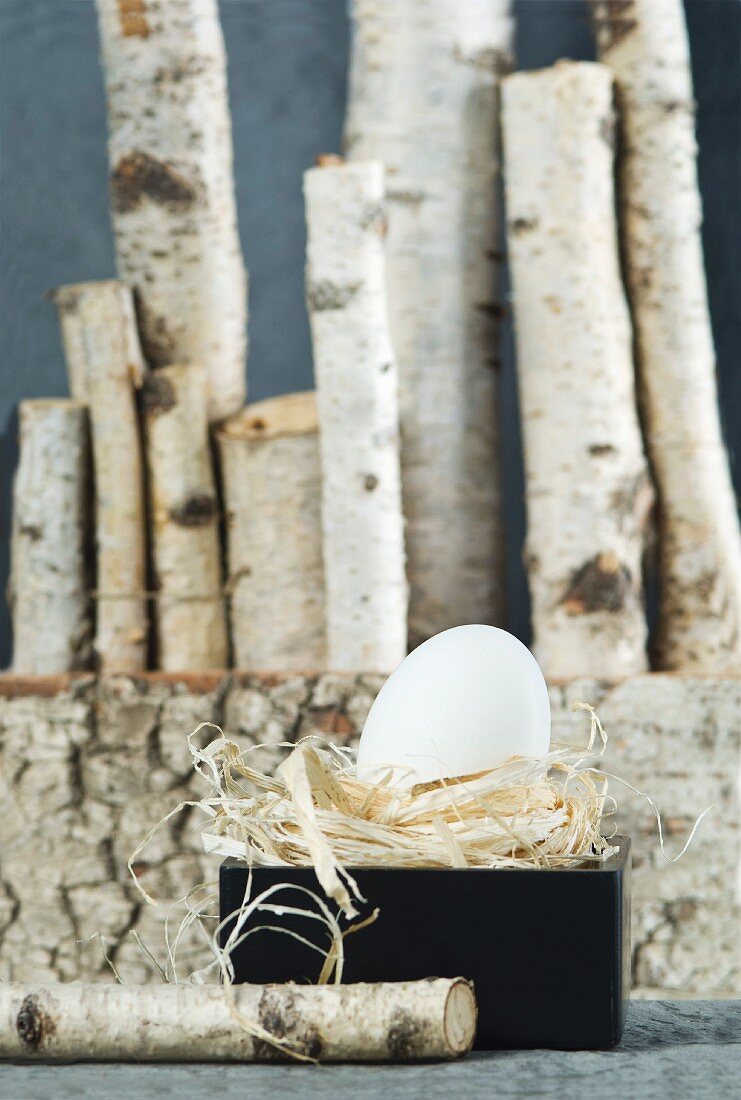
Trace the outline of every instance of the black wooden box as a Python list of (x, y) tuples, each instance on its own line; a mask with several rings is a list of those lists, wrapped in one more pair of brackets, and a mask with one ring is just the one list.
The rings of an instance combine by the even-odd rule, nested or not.
[[(474, 981), (479, 1008), (476, 1049), (515, 1048), (594, 1049), (614, 1047), (622, 1035), (630, 986), (630, 839), (616, 838), (618, 853), (601, 865), (547, 870), (355, 868), (351, 871), (368, 903), (362, 915), (381, 908), (376, 922), (345, 939), (344, 981), (391, 981), (465, 975)], [(291, 936), (260, 929), (231, 952), (237, 982), (316, 982), (323, 958)], [(220, 908), (222, 920), (240, 910), (249, 873), (243, 862), (227, 859), (220, 870)], [(323, 896), (312, 869), (277, 867), (254, 869), (251, 898), (280, 881), (305, 886)], [(318, 923), (304, 918), (260, 912), (246, 927), (279, 923), (321, 944), (323, 930)], [(298, 890), (283, 890), (269, 899), (271, 903), (306, 908), (313, 901)], [(226, 922), (221, 941), (224, 945), (232, 924)]]

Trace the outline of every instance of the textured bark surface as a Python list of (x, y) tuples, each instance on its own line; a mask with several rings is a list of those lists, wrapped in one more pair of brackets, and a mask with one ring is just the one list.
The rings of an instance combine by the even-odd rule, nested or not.
[(523, 424), (527, 493), (527, 562), (533, 609), (534, 649), (546, 676), (561, 677), (589, 674), (615, 679), (646, 668), (646, 631), (642, 578), (644, 531), (652, 498), (636, 409), (630, 323), (619, 267), (613, 184), (613, 90), (610, 70), (597, 64), (562, 62), (550, 69), (510, 76), (503, 82), (503, 103), (508, 245), (513, 277), (520, 399)]
[(207, 376), (199, 364), (187, 364), (161, 368), (148, 376), (142, 391), (150, 494), (150, 517), (155, 578), (158, 667), (171, 671), (223, 668), (227, 665), (226, 618), (222, 584), (218, 505), (206, 415)]
[(399, 362), (403, 489), (410, 588), (409, 630), (412, 646), (448, 627), (470, 622), (501, 623), (503, 611), (502, 572), (503, 557), (496, 416), (496, 334), (499, 246), (496, 182), (498, 173), (497, 122), (498, 76), (510, 68), (513, 28), (508, 0), (427, 0), (353, 0), (352, 9), (354, 30), (345, 143), (349, 160), (381, 160), (387, 171), (388, 231), (386, 245), (391, 333)]
[(308, 170), (304, 179), (308, 235), (306, 293), (312, 335), (320, 426), (323, 546), (325, 571), (328, 662), (330, 667), (355, 672), (366, 668), (389, 672), (406, 656), (408, 603), (401, 496), (396, 365), (388, 327), (383, 237), (386, 230), (383, 167), (375, 162), (350, 164), (332, 163)]
[[(286, 674), (279, 676), (216, 673), (191, 676), (0, 678), (0, 978), (19, 981), (111, 980), (99, 941), (85, 939), (100, 931), (125, 982), (160, 980), (128, 932), (135, 929), (162, 959), (164, 911), (144, 904), (125, 870), (128, 858), (149, 829), (183, 799), (202, 796), (205, 787), (193, 777), (185, 738), (201, 720), (217, 721), (242, 746), (267, 744), (256, 756), (257, 767), (273, 768), (286, 751), (268, 746), (319, 732), (342, 744), (354, 744), (383, 678), (376, 676)], [(681, 862), (668, 864), (659, 853), (653, 815), (645, 802), (613, 781), (611, 791), (620, 802), (619, 829), (634, 837), (633, 920), (634, 976), (637, 989), (704, 996), (741, 995), (741, 949), (738, 936), (737, 870), (741, 852), (739, 762), (740, 680), (648, 674), (614, 685), (585, 679), (551, 687), (554, 738), (586, 743), (587, 718), (569, 710), (574, 700), (594, 703), (611, 738), (605, 767), (655, 797), (664, 815), (669, 854), (679, 851), (696, 816), (712, 801), (713, 807)], [(197, 882), (215, 880), (218, 862), (200, 853), (200, 815), (187, 810), (158, 832), (135, 868), (142, 883), (156, 898), (176, 899)], [(202, 941), (194, 939), (185, 944), (181, 974), (208, 961)]]
[(89, 618), (89, 581), (85, 567), (85, 543), (88, 515), (86, 494), (87, 484), (88, 436), (85, 408), (77, 402), (59, 399), (22, 401), (19, 408), (20, 457), (13, 488), (13, 522), (11, 540), (11, 573), (8, 594), (11, 606), (13, 629), (13, 669), (22, 674), (49, 674), (87, 667), (91, 626)]
[(416, 982), (311, 986), (273, 985), (242, 985), (228, 991), (217, 985), (104, 986), (75, 983), (52, 985), (0, 984), (0, 1058), (37, 1060), (196, 1061), (296, 1061), (264, 1037), (256, 1038), (241, 1026), (237, 1014), (254, 1027), (290, 1043), (290, 1049), (303, 1056), (322, 1061), (408, 1061), (457, 1057), (470, 1049), (475, 1035), (476, 1003), (471, 984), (462, 978), (440, 978)]
[(237, 231), (232, 170), (231, 126), (227, 98), (225, 53), (215, 0), (143, 0), (134, 4), (116, 0), (97, 0), (108, 108), (111, 201), (119, 274), (138, 289), (143, 347), (152, 367), (193, 360), (204, 364), (209, 381), (209, 415), (214, 421), (236, 412), (245, 401), (246, 281)]
[(71, 395), (88, 408), (93, 460), (94, 510), (96, 558), (94, 648), (97, 666), (104, 671), (137, 672), (145, 669), (147, 641), (145, 517), (142, 455), (135, 392), (143, 383), (144, 365), (137, 332), (132, 295), (128, 286), (112, 280), (59, 287), (52, 296), (58, 309)]
[(658, 667), (685, 671), (738, 673), (741, 668), (741, 539), (727, 456), (722, 441), (717, 402), (714, 353), (700, 235), (701, 209), (697, 179), (693, 91), (682, 0), (609, 0), (593, 4), (599, 55), (616, 77), (622, 124), (620, 197), (626, 267), (635, 324), (648, 448), (659, 490), (662, 599), (654, 653)]
[(242, 413), (224, 424), (218, 436), (227, 520), (228, 585), (230, 594), (232, 644), (235, 665), (240, 668), (320, 669), (327, 666), (321, 518), (321, 476), (316, 400), (314, 392), (280, 396), (245, 408)]

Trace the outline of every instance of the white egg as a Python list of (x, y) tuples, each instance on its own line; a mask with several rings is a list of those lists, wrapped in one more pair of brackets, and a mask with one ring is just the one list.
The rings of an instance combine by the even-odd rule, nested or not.
[(484, 625), (468, 625), (451, 628), (429, 639), (408, 655), (385, 682), (370, 711), (361, 736), (358, 753), (358, 777), (374, 783), (393, 769), (393, 782), (405, 787), (442, 778), (466, 775), (494, 768), (513, 756), (542, 757), (550, 750), (550, 706), (544, 677), (533, 655), (516, 637), (501, 629)]

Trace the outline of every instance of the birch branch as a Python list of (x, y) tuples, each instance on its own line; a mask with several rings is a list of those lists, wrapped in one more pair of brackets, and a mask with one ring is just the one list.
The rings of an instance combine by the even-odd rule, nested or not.
[(157, 644), (160, 668), (166, 671), (216, 669), (227, 666), (227, 640), (220, 557), (217, 502), (206, 415), (207, 376), (200, 366), (189, 364), (161, 368), (148, 374), (142, 391), (147, 446), (153, 555), (157, 593)]
[(388, 326), (382, 237), (385, 229), (382, 165), (377, 163), (333, 164), (310, 169), (304, 177), (308, 234), (307, 253), (307, 304), (311, 324), (320, 426), (323, 544), (326, 584), (328, 660), (332, 670), (391, 671), (405, 656), (407, 597), (400, 481), (396, 368)]
[(96, 624), (94, 644), (98, 666), (102, 671), (137, 672), (145, 669), (147, 636), (145, 523), (141, 447), (135, 391), (143, 383), (144, 365), (137, 333), (131, 290), (124, 284), (113, 280), (61, 286), (52, 295), (58, 310), (72, 396), (88, 407), (92, 442), (95, 513), (96, 571)]
[(631, 0), (627, 3), (593, 3), (600, 57), (615, 75), (619, 91), (623, 134), (620, 181), (621, 210), (628, 281), (635, 322), (647, 444), (657, 483), (660, 508), (659, 546), (662, 594), (654, 657), (659, 668), (698, 672), (741, 672), (741, 545), (737, 510), (719, 420), (715, 374), (715, 359), (700, 238), (701, 208), (697, 178), (693, 96), (687, 36), (681, 0)]
[(89, 606), (85, 559), (87, 436), (85, 410), (78, 402), (60, 399), (22, 401), (19, 410), (20, 456), (14, 484), (11, 547), (11, 574), (9, 590), (14, 636), (13, 672), (25, 674), (55, 674), (85, 667), (89, 640)]
[(453, 1058), (470, 1050), (474, 1038), (477, 1008), (471, 984), (463, 978), (394, 983), (333, 985), (244, 985), (232, 987), (179, 984), (152, 986), (71, 983), (47, 986), (0, 983), (0, 1058), (36, 1060), (135, 1061), (294, 1061), (291, 1055), (269, 1041), (270, 1036), (284, 1040), (301, 1056), (324, 1061), (406, 1061)]
[(324, 581), (321, 524), (321, 478), (316, 400), (314, 392), (280, 396), (245, 408), (242, 413), (226, 422), (218, 434), (228, 529), (228, 574), (231, 597), (231, 626), (236, 667), (248, 669), (323, 669), (326, 665)]
[(501, 513), (496, 371), (500, 244), (498, 208), (498, 77), (510, 68), (513, 30), (508, 0), (353, 0), (354, 32), (345, 143), (349, 160), (380, 160), (386, 165), (389, 214), (386, 245), (391, 333), (399, 364), (403, 489), (410, 588), (409, 628), (412, 646), (446, 628), (463, 623), (501, 623), (503, 615), (503, 534)]
[(524, 438), (528, 514), (527, 561), (532, 598), (535, 650), (546, 675), (553, 677), (589, 675), (616, 679), (646, 668), (646, 636), (641, 575), (643, 539), (651, 495), (635, 405), (630, 322), (620, 277), (614, 210), (612, 77), (607, 68), (591, 63), (559, 62), (553, 69), (511, 75), (503, 83), (503, 124), (505, 148), (508, 244), (513, 276), (519, 384)]
[(246, 279), (238, 239), (232, 167), (231, 128), (227, 97), (225, 52), (215, 0), (142, 0), (134, 6), (111, 0), (97, 0), (108, 108), (111, 199), (119, 275), (138, 288), (143, 347), (152, 367), (188, 361), (203, 363), (209, 380), (209, 419), (218, 420), (239, 410), (245, 398), (246, 312)]

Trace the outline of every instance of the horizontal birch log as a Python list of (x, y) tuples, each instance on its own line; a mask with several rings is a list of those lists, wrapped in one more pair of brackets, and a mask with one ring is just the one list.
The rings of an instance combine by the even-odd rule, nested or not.
[(321, 477), (316, 396), (311, 392), (284, 395), (250, 406), (224, 424), (218, 435), (227, 523), (227, 568), (234, 661), (237, 668), (318, 670), (326, 667), (326, 634), (321, 522)]
[(143, 349), (152, 367), (190, 361), (203, 363), (209, 381), (209, 418), (215, 421), (238, 411), (244, 402), (247, 310), (245, 273), (238, 238), (232, 167), (231, 125), (227, 97), (226, 60), (216, 0), (139, 0), (134, 4), (113, 0), (97, 0), (108, 108), (111, 201), (119, 275), (138, 288)]
[(131, 289), (125, 284), (113, 280), (62, 286), (51, 295), (57, 306), (72, 396), (87, 406), (92, 440), (96, 566), (96, 605), (94, 649), (98, 666), (104, 671), (137, 672), (146, 668), (147, 644), (145, 513), (141, 442), (135, 394), (142, 384), (145, 369), (138, 337)]
[(142, 390), (150, 493), (150, 517), (155, 577), (158, 667), (168, 671), (226, 668), (228, 653), (218, 525), (219, 516), (206, 413), (207, 378), (201, 365), (187, 364), (160, 368), (147, 376)]
[(504, 543), (501, 513), (496, 371), (500, 243), (498, 208), (498, 77), (510, 69), (513, 31), (509, 0), (352, 0), (353, 38), (345, 144), (349, 161), (380, 160), (386, 165), (388, 209), (387, 264), (391, 334), (399, 365), (402, 477), (410, 590), (409, 631), (412, 646), (442, 630), (465, 622), (502, 624)]
[[(233, 987), (175, 984), (145, 987), (139, 986), (71, 983), (48, 986), (0, 984), (0, 1058), (76, 1061), (296, 1061), (289, 1051), (319, 1061), (413, 1061), (423, 1059), (449, 1059), (465, 1053), (472, 1047), (476, 1023), (476, 1002), (471, 984), (463, 978), (442, 979), (415, 982), (310, 986), (286, 985), (244, 985)], [(271, 1037), (285, 1041), (288, 1050), (270, 1042)]]
[(535, 654), (548, 677), (590, 675), (618, 678), (646, 668), (646, 628), (642, 592), (642, 550), (651, 494), (636, 409), (629, 316), (620, 276), (614, 207), (612, 77), (608, 69), (593, 63), (560, 62), (551, 69), (513, 75), (503, 81), (503, 127), (505, 148), (508, 245), (513, 278), (520, 401), (522, 414), (527, 488), (527, 564), (531, 591)]
[(19, 405), (19, 462), (14, 483), (9, 594), (13, 628), (13, 668), (16, 673), (33, 674), (59, 673), (86, 667), (90, 652), (89, 581), (85, 567), (88, 437), (85, 409), (80, 403), (64, 399), (44, 400), (25, 400)]
[(622, 124), (620, 200), (626, 269), (634, 317), (647, 442), (659, 494), (660, 616), (653, 650), (658, 668), (698, 672), (741, 672), (741, 541), (737, 511), (718, 413), (714, 350), (700, 237), (701, 205), (697, 179), (693, 94), (687, 34), (681, 0), (628, 0), (628, 3), (593, 3), (599, 56), (615, 75), (618, 88)]
[(407, 593), (401, 496), (396, 366), (388, 326), (383, 246), (385, 226), (383, 168), (379, 163), (342, 164), (332, 158), (304, 175), (308, 235), (306, 289), (314, 355), (320, 430), (323, 541), (325, 570), (328, 658), (331, 669), (390, 671), (405, 657), (407, 638)]

